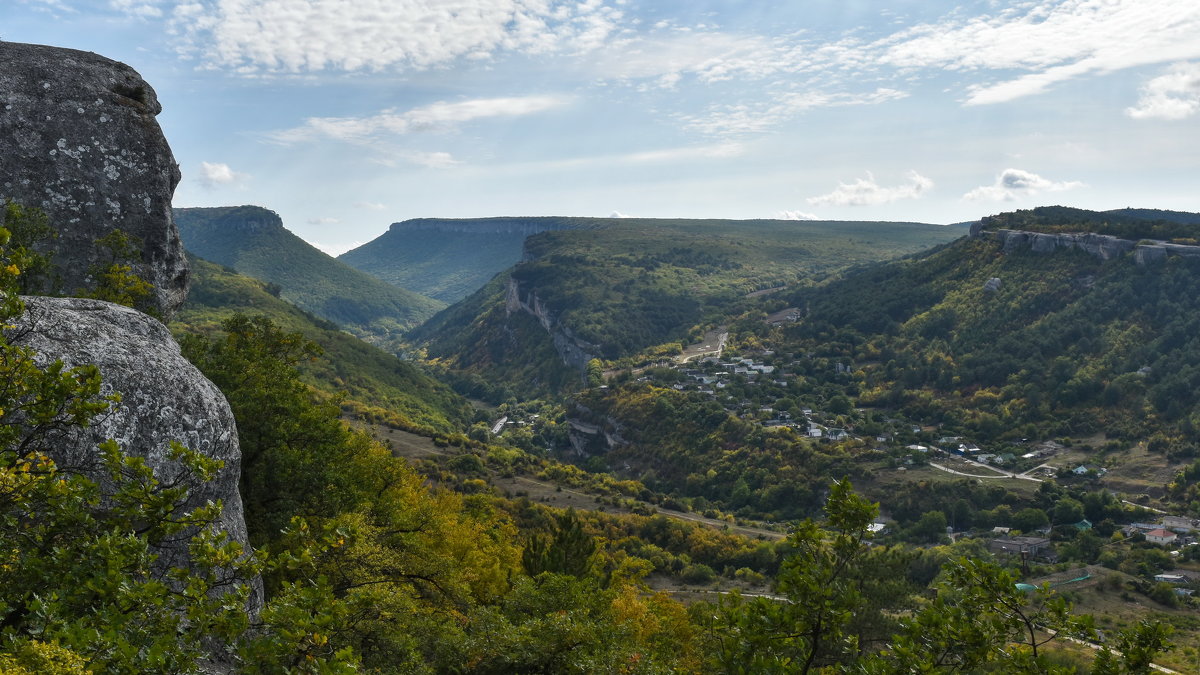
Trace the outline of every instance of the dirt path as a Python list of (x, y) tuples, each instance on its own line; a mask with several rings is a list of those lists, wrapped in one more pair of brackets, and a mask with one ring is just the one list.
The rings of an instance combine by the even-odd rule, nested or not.
[(680, 355), (675, 358), (678, 363), (685, 363), (690, 360), (704, 356), (714, 355), (720, 359), (728, 339), (728, 332), (726, 326), (721, 326), (711, 331), (707, 331), (700, 342), (686, 347)]
[(963, 460), (966, 464), (993, 472), (988, 474), (980, 474), (968, 473), (956, 470), (930, 461), (929, 466), (948, 473), (967, 477), (993, 479), (1006, 478), (1012, 478), (1037, 482), (1044, 482), (1043, 480), (1032, 476), (1026, 475), (1026, 473), (1019, 474), (1009, 473), (991, 466), (968, 460)]
[[(494, 477), (493, 484), (514, 495), (523, 494), (531, 499), (559, 507), (602, 512), (631, 513), (629, 509), (615, 507), (600, 503), (597, 496), (527, 476), (514, 476), (509, 478)], [(347, 420), (357, 428), (369, 431), (379, 440), (387, 445), (396, 456), (415, 459), (451, 454), (449, 450), (439, 447), (429, 438), (401, 430), (366, 424), (359, 421)], [(717, 529), (730, 531), (750, 538), (783, 539), (785, 534), (771, 530), (749, 526), (741, 526), (691, 513), (662, 508), (651, 503), (638, 501), (642, 505), (666, 517), (702, 524)]]

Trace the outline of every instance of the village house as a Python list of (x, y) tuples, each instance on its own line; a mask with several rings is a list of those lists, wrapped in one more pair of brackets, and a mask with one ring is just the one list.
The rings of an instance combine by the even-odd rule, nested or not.
[(1032, 559), (1040, 559), (1052, 562), (1057, 561), (1057, 556), (1052, 547), (1050, 539), (1043, 537), (1016, 536), (1018, 537), (1002, 537), (994, 539), (989, 543), (989, 551), (994, 554), (1001, 555), (1020, 555)]
[(1145, 537), (1148, 542), (1160, 545), (1169, 545), (1174, 543), (1179, 536), (1168, 530), (1158, 528), (1145, 533)]

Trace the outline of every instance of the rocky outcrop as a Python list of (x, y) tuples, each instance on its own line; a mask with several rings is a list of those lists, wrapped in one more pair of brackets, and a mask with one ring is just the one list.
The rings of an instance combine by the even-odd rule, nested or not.
[(181, 174), (155, 117), (162, 110), (153, 89), (131, 67), (91, 53), (45, 46), (0, 42), (0, 169), (0, 198), (43, 209), (59, 235), (54, 245), (63, 293), (94, 286), (89, 271), (107, 255), (94, 242), (118, 228), (142, 242), (141, 261), (134, 261), (134, 271), (156, 287), (156, 308), (168, 318), (185, 299), (188, 279), (186, 259), (171, 214), (171, 199)]
[[(102, 376), (104, 394), (119, 393), (122, 400), (88, 428), (71, 428), (52, 456), (65, 469), (93, 475), (99, 463), (95, 445), (108, 438), (114, 439), (125, 453), (145, 458), (159, 479), (168, 482), (180, 475), (180, 466), (167, 456), (171, 440), (225, 463), (212, 482), (194, 484), (185, 510), (219, 499), (225, 508), (218, 527), (248, 548), (248, 542), (238, 485), (241, 459), (235, 422), (228, 404), (222, 393), (180, 354), (180, 348), (162, 323), (133, 309), (101, 301), (73, 298), (27, 297), (27, 312), (10, 332), (15, 342), (35, 349), (44, 363), (61, 360), (68, 366), (96, 364)], [(188, 555), (185, 546), (160, 548), (160, 566), (187, 565)], [(250, 609), (256, 612), (262, 605), (261, 585), (254, 593)]]
[(1145, 266), (1158, 263), (1164, 261), (1167, 256), (1167, 250), (1164, 246), (1148, 245), (1138, 245), (1135, 250), (1135, 260), (1138, 265)]
[(564, 364), (582, 371), (586, 369), (588, 362), (600, 352), (600, 347), (578, 337), (568, 327), (564, 326), (541, 300), (533, 290), (523, 291), (518, 281), (510, 277), (507, 283), (505, 301), (507, 315), (522, 311), (534, 317), (552, 338), (554, 347)]
[(1112, 236), (1092, 233), (1041, 233), (1007, 229), (987, 230), (979, 223), (971, 228), (972, 236), (997, 241), (1005, 252), (1027, 249), (1037, 253), (1051, 253), (1060, 249), (1079, 249), (1101, 260), (1115, 259), (1132, 252), (1134, 263), (1144, 266), (1164, 261), (1170, 255), (1200, 258), (1200, 246), (1180, 244), (1158, 241), (1144, 243)]
[(1002, 229), (993, 231), (983, 231), (981, 235), (997, 240), (1006, 252), (1026, 248), (1038, 253), (1050, 253), (1060, 249), (1078, 249), (1102, 260), (1106, 260), (1118, 257), (1133, 250), (1136, 244), (1131, 241), (1107, 235), (1088, 233), (1069, 233), (1051, 234)]

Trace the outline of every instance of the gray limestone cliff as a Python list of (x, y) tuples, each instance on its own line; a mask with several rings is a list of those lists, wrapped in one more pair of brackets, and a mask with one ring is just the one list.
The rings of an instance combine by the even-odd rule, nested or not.
[[(224, 395), (181, 355), (179, 347), (162, 323), (134, 309), (96, 300), (72, 298), (25, 297), (27, 311), (10, 332), (14, 342), (37, 350), (41, 366), (59, 359), (67, 366), (94, 364), (100, 369), (104, 394), (119, 393), (122, 399), (88, 428), (71, 428), (51, 456), (65, 469), (93, 475), (98, 467), (97, 444), (111, 437), (127, 453), (145, 458), (159, 479), (167, 483), (180, 475), (180, 466), (167, 455), (172, 440), (225, 464), (210, 483), (195, 482), (184, 510), (218, 500), (225, 506), (218, 527), (249, 549), (238, 484), (241, 458), (235, 422)], [(160, 548), (160, 564), (166, 566), (187, 564), (186, 546)], [(253, 595), (250, 610), (257, 611), (262, 603), (261, 585)]]
[[(155, 308), (168, 318), (187, 296), (188, 268), (169, 204), (180, 173), (155, 118), (161, 108), (152, 89), (131, 67), (87, 52), (0, 41), (0, 198), (43, 209), (59, 236), (53, 244), (62, 293), (94, 285), (89, 268), (111, 257), (95, 241), (117, 229), (137, 238), (144, 248), (134, 272), (156, 286)], [(121, 402), (87, 428), (68, 428), (54, 443), (53, 459), (63, 467), (97, 477), (99, 459), (96, 444), (111, 437), (126, 454), (143, 457), (157, 477), (168, 482), (180, 476), (181, 466), (167, 455), (173, 440), (225, 464), (212, 482), (196, 482), (184, 509), (220, 500), (225, 510), (216, 526), (234, 540), (248, 546), (239, 485), (241, 457), (235, 421), (225, 396), (180, 354), (180, 349), (163, 323), (131, 308), (88, 299), (34, 296), (25, 298), (26, 311), (4, 334), (13, 342), (34, 349), (43, 365), (59, 359), (69, 366), (96, 364), (106, 393), (120, 393)], [(187, 564), (189, 551), (181, 544), (158, 549), (160, 567)], [(259, 582), (248, 608), (257, 613), (263, 599)]]
[(156, 287), (156, 308), (168, 318), (186, 298), (188, 275), (186, 259), (171, 215), (171, 199), (181, 174), (155, 117), (162, 110), (153, 89), (129, 66), (92, 53), (46, 46), (0, 42), (0, 169), (0, 198), (43, 209), (58, 233), (56, 261), (65, 294), (94, 284), (88, 272), (105, 254), (93, 242), (118, 228), (142, 243), (142, 259), (134, 263), (134, 271)]
[(511, 314), (517, 312), (525, 312), (534, 317), (551, 337), (555, 348), (564, 364), (581, 371), (585, 370), (589, 361), (600, 352), (600, 347), (578, 337), (567, 327), (563, 325), (553, 313), (541, 300), (534, 291), (522, 289), (517, 280), (510, 277), (507, 283), (505, 298), (506, 313)]
[(1135, 263), (1142, 266), (1162, 262), (1170, 255), (1200, 257), (1200, 246), (1188, 245), (1157, 241), (1142, 242), (1094, 233), (1041, 233), (1008, 229), (983, 230), (984, 223), (971, 226), (971, 236), (996, 241), (1005, 252), (1027, 249), (1037, 253), (1050, 253), (1062, 249), (1079, 249), (1100, 260), (1110, 260), (1132, 253), (1132, 258)]

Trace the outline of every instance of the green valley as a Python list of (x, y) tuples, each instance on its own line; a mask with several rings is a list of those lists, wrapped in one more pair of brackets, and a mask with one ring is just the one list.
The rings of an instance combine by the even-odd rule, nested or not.
[(921, 250), (965, 234), (961, 228), (911, 223), (607, 219), (592, 219), (593, 227), (543, 232), (530, 237), (525, 244), (526, 260), (461, 302), (439, 314), (411, 334), (410, 341), (425, 348), (428, 357), (457, 377), (476, 380), (475, 393), (501, 399), (507, 389), (529, 392), (556, 390), (577, 379), (592, 360), (619, 361), (656, 347), (663, 354), (675, 353), (705, 325), (716, 325), (764, 292), (816, 283), (843, 269)]

